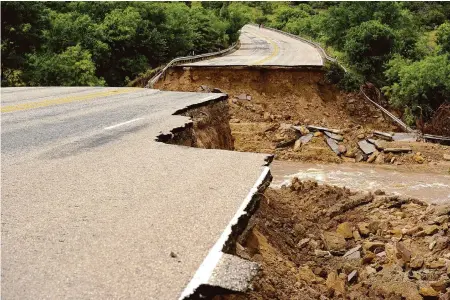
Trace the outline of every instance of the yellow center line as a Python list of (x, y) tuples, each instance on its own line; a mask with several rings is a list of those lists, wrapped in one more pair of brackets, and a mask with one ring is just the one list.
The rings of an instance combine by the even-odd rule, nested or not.
[(141, 89), (135, 88), (125, 88), (123, 89), (113, 90), (104, 92), (100, 92), (76, 96), (64, 97), (65, 98), (48, 99), (40, 101), (31, 102), (13, 105), (5, 106), (1, 107), (1, 112), (3, 113), (26, 110), (45, 107), (74, 102), (78, 101), (82, 101), (91, 100), (96, 98), (109, 96), (122, 94), (140, 90)]
[(263, 37), (259, 35), (255, 34), (256, 35), (263, 39), (267, 41), (272, 45), (274, 50), (273, 51), (270, 55), (262, 59), (252, 63), (251, 65), (261, 65), (266, 62), (272, 59), (277, 55), (278, 55), (280, 49), (279, 48), (277, 44), (272, 40), (268, 38)]

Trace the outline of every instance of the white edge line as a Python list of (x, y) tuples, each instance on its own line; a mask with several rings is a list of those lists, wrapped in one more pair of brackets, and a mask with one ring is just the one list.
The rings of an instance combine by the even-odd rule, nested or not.
[(137, 119), (133, 119), (125, 122), (120, 123), (107, 127), (104, 128), (104, 130), (108, 130), (113, 129), (117, 127), (118, 127), (134, 122), (144, 119), (142, 118), (135, 118)]
[(252, 199), (254, 194), (258, 192), (258, 187), (260, 187), (270, 170), (270, 167), (265, 167), (257, 181), (251, 189), (241, 205), (217, 241), (211, 249), (191, 280), (184, 290), (179, 298), (181, 300), (193, 294), (198, 287), (203, 284), (207, 284), (214, 270), (224, 253), (221, 250), (229, 238), (232, 232), (232, 226), (234, 226), (242, 216), (246, 214), (245, 210)]

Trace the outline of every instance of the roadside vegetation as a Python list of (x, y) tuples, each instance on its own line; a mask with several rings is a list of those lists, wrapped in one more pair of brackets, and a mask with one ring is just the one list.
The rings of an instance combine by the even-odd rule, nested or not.
[(170, 2), (164, 3), (143, 2), (2, 2), (2, 86), (19, 86), (60, 85), (121, 86), (129, 84), (133, 79), (152, 74), (154, 69), (175, 57), (214, 51), (228, 47), (238, 39), (240, 27), (252, 21), (308, 38), (320, 43), (333, 56), (346, 66), (349, 72), (345, 74), (335, 66), (329, 66), (329, 77), (343, 89), (348, 91), (357, 90), (362, 83), (370, 82), (381, 88), (391, 106), (401, 112), (405, 121), (412, 124), (422, 116), (426, 120), (432, 117), (434, 112), (450, 98), (450, 4), (445, 2), (227, 2)]

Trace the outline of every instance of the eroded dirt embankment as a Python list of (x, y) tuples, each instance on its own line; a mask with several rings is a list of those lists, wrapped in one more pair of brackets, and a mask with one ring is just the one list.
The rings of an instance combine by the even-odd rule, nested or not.
[(352, 192), (347, 189), (294, 179), (291, 186), (280, 189), (268, 189), (257, 213), (253, 216), (246, 235), (242, 236), (237, 247), (239, 256), (261, 264), (261, 271), (253, 284), (255, 289), (244, 295), (219, 296), (215, 299), (415, 299), (449, 299), (450, 254), (449, 219), (450, 207), (430, 206), (421, 201), (407, 197), (387, 196), (382, 192), (370, 193)]
[[(388, 148), (409, 147), (411, 151), (403, 153), (385, 153), (379, 149), (371, 158), (359, 149), (358, 142), (372, 137), (373, 130), (388, 132), (398, 130), (374, 106), (362, 98), (359, 94), (342, 92), (325, 80), (323, 71), (306, 69), (300, 70), (289, 69), (225, 68), (184, 68), (178, 67), (168, 71), (165, 78), (161, 79), (154, 88), (165, 90), (208, 92), (223, 92), (229, 95), (230, 128), (234, 141), (234, 146), (237, 151), (259, 152), (275, 154), (275, 159), (314, 162), (367, 162), (377, 164), (391, 164), (409, 166), (421, 165), (422, 169), (435, 168), (436, 162), (442, 160), (444, 154), (449, 152), (449, 147), (425, 143), (388, 142), (384, 147)], [(318, 132), (306, 143), (294, 144), (300, 133), (292, 129), (291, 125), (314, 125), (341, 130), (342, 140), (337, 142), (342, 152), (338, 155), (329, 148), (324, 135)], [(445, 171), (449, 170), (446, 164), (436, 167)]]
[[(254, 289), (245, 294), (220, 296), (214, 299), (419, 299), (448, 299), (450, 283), (449, 209), (438, 209), (418, 200), (405, 197), (387, 196), (381, 191), (371, 194), (294, 179), (291, 187), (278, 190), (268, 188), (262, 195), (261, 205), (234, 247), (227, 251), (260, 264), (262, 270), (253, 282)], [(361, 154), (356, 142), (371, 137), (372, 130), (392, 131), (396, 129), (385, 120), (379, 112), (356, 94), (345, 94), (325, 82), (322, 72), (314, 70), (212, 69), (186, 69), (178, 68), (169, 72), (156, 88), (167, 90), (228, 93), (229, 112), (224, 103), (186, 110), (183, 114), (195, 120), (188, 130), (174, 135), (168, 142), (197, 147), (231, 149), (241, 151), (274, 153), (277, 159), (307, 161), (338, 162), (357, 161)], [(428, 164), (439, 159), (448, 148), (424, 143), (407, 143), (413, 149), (407, 154), (376, 154), (371, 163), (407, 164), (413, 166)], [(340, 143), (346, 150), (339, 156), (330, 149), (322, 132), (316, 132), (307, 144), (298, 146), (288, 141), (298, 140), (298, 133), (291, 130), (292, 126), (305, 124), (341, 129), (343, 138)], [(392, 142), (389, 146), (404, 147), (402, 143)], [(231, 126), (219, 123), (229, 120)]]
[(196, 107), (192, 107), (174, 113), (188, 117), (193, 121), (184, 127), (173, 129), (169, 135), (160, 135), (157, 140), (161, 142), (199, 148), (212, 149), (234, 150), (234, 141), (229, 124), (230, 117), (229, 112), (229, 107), (224, 97), (213, 102), (211, 101)]

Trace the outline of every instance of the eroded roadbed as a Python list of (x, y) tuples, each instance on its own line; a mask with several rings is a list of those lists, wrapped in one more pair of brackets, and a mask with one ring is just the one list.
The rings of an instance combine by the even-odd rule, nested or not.
[(280, 189), (267, 189), (259, 210), (251, 221), (246, 235), (242, 236), (237, 248), (239, 256), (261, 263), (262, 270), (253, 283), (255, 289), (247, 294), (226, 296), (226, 299), (437, 299), (448, 299), (450, 263), (449, 235), (448, 226), (450, 207), (437, 207), (412, 198), (385, 195), (380, 190), (376, 194), (353, 192), (347, 189), (318, 184), (313, 181), (300, 181), (295, 178), (291, 186)]

